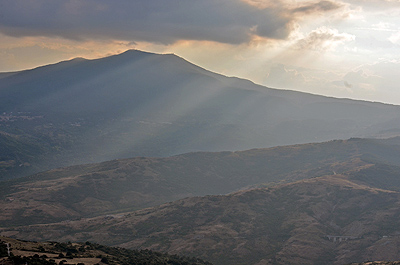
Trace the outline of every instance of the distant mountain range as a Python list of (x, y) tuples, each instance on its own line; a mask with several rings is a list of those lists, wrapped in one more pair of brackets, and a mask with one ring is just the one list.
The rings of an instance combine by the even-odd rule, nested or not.
[(134, 158), (63, 168), (13, 180), (0, 182), (0, 235), (16, 237), (27, 240), (88, 241), (134, 249), (142, 248), (205, 259), (215, 264), (341, 264), (370, 260), (398, 260), (398, 245), (400, 241), (400, 137), (388, 139), (352, 139), (234, 152), (198, 152), (163, 158)]
[(290, 91), (272, 89), (257, 85), (249, 81), (213, 73), (192, 64), (174, 55), (161, 55), (132, 50), (119, 55), (93, 60), (79, 58), (16, 73), (4, 73), (0, 75), (0, 174), (2, 179), (18, 177), (57, 167), (139, 156), (167, 156), (196, 151), (229, 151), (358, 137), (395, 136), (400, 134), (400, 107), (378, 103), (331, 98)]

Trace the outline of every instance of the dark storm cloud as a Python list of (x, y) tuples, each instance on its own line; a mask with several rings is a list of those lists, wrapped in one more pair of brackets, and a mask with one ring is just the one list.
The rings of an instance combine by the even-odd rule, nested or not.
[(282, 18), (268, 10), (262, 10), (237, 0), (222, 1), (210, 0), (193, 1), (183, 0), (140, 0), (122, 1), (88, 0), (84, 1), (39, 0), (14, 0), (3, 2), (0, 7), (0, 31), (5, 34), (13, 36), (59, 36), (74, 39), (107, 38), (114, 38), (128, 40), (138, 40), (154, 42), (170, 43), (180, 39), (201, 40), (210, 40), (227, 43), (241, 43), (247, 41), (251, 34), (255, 34), (273, 38), (283, 38), (289, 33), (287, 28), (290, 21)]
[[(95, 0), (15, 0), (0, 2), (0, 32), (7, 35), (16, 36), (58, 36), (73, 39), (104, 39), (111, 38), (135, 41), (146, 41), (164, 43), (172, 43), (180, 39), (191, 40), (208, 40), (234, 44), (246, 42), (254, 35), (276, 39), (284, 39), (291, 32), (291, 25), (296, 16), (287, 16), (287, 10), (272, 8), (266, 8), (262, 9), (239, 0), (121, 0), (117, 1)], [(327, 0), (307, 6), (300, 7), (294, 12), (312, 12), (312, 9), (330, 9), (334, 7), (332, 3)]]

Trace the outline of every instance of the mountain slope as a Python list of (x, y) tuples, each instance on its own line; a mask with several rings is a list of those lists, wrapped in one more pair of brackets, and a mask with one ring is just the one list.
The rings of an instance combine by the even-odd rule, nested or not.
[(400, 227), (400, 198), (398, 192), (377, 189), (349, 181), (345, 176), (336, 175), (267, 188), (244, 191), (224, 196), (213, 196), (189, 198), (155, 207), (121, 215), (99, 217), (46, 225), (36, 225), (11, 229), (3, 229), (2, 234), (28, 239), (95, 241), (130, 248), (150, 248), (154, 250), (183, 255), (197, 256), (218, 264), (341, 264), (370, 260), (395, 260), (398, 256), (398, 250)]
[(308, 144), (233, 152), (203, 153), (192, 153), (164, 158), (146, 158), (142, 157), (56, 169), (16, 180), (0, 182), (0, 226), (11, 226), (53, 222), (100, 215), (120, 213), (157, 205), (186, 197), (225, 194), (253, 187), (265, 186), (334, 174), (342, 174), (352, 181), (377, 188), (400, 191), (400, 181), (398, 177), (400, 170), (400, 137), (386, 140), (362, 139), (352, 139), (344, 141), (333, 141), (315, 144)]
[(330, 98), (291, 91), (275, 90), (256, 85), (248, 81), (216, 74), (196, 66), (174, 55), (151, 54), (138, 51), (128, 51), (122, 54), (95, 60), (76, 59), (25, 71), (4, 75), (0, 80), (0, 141), (0, 170), (2, 178), (20, 176), (56, 167), (137, 156), (166, 156), (193, 151), (211, 151), (236, 150), (347, 138), (359, 136), (396, 135), (400, 132), (400, 107), (376, 103)]

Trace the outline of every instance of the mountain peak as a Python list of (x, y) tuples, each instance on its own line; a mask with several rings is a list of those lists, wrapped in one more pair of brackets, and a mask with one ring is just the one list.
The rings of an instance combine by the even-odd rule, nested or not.
[(129, 56), (141, 54), (142, 55), (156, 55), (156, 53), (148, 52), (135, 49), (129, 49), (124, 52), (117, 54), (115, 55), (118, 56)]
[[(148, 57), (152, 56), (165, 57), (169, 57), (171, 56), (183, 59), (184, 61), (184, 59), (172, 53), (164, 53), (166, 54), (155, 53), (144, 51), (133, 49), (129, 49), (124, 52), (114, 55), (114, 56), (118, 57), (122, 57), (126, 58), (127, 57), (131, 58), (134, 57), (143, 57), (148, 56)], [(111, 57), (113, 57), (112, 55)], [(107, 58), (106, 56), (105, 58)]]

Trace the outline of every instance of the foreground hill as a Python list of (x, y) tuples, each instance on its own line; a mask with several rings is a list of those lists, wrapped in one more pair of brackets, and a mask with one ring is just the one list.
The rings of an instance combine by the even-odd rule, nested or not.
[(156, 207), (119, 215), (91, 218), (59, 223), (2, 229), (2, 234), (27, 239), (36, 239), (68, 241), (89, 241), (135, 249), (140, 247), (170, 253), (200, 257), (217, 264), (342, 264), (371, 260), (395, 260), (399, 258), (400, 230), (400, 196), (398, 192), (374, 188), (348, 180), (347, 176), (337, 174), (329, 176), (266, 188), (243, 191), (223, 196), (213, 196), (188, 198)]
[(58, 169), (19, 179), (0, 182), (0, 226), (28, 225), (38, 223), (46, 223), (109, 214), (115, 214), (149, 207), (187, 197), (225, 194), (262, 185), (270, 186), (275, 184), (334, 174), (345, 174), (350, 180), (377, 188), (386, 189), (395, 191), (400, 190), (400, 137), (385, 140), (361, 139), (289, 146), (250, 150), (238, 152), (192, 153), (165, 158), (145, 158), (141, 157)]
[(202, 69), (174, 55), (161, 55), (129, 50), (123, 54), (95, 60), (76, 59), (21, 72), (3, 74), (0, 79), (0, 178), (13, 178), (53, 168), (75, 164), (89, 163), (136, 156), (165, 156), (194, 151), (240, 150), (290, 144), (381, 135), (387, 136), (400, 134), (400, 107), (376, 103), (330, 98), (291, 91), (275, 90), (253, 84), (249, 81), (226, 77)]
[[(119, 248), (114, 248), (88, 242), (84, 243), (80, 243), (42, 242), (36, 242), (23, 241), (4, 237), (0, 237), (0, 264), (5, 265), (23, 265), (27, 264), (42, 265), (71, 264), (88, 265), (113, 264), (117, 265), (152, 264), (199, 265), (213, 265), (210, 263), (196, 258), (180, 257), (176, 255), (171, 255), (145, 250), (130, 250)], [(7, 254), (10, 249), (10, 255)]]

